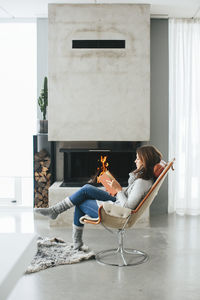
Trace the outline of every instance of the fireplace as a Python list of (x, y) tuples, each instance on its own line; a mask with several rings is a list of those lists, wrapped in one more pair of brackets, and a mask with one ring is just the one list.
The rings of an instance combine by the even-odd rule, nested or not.
[(61, 187), (78, 187), (83, 185), (89, 182), (96, 185), (96, 186), (101, 185), (96, 183), (96, 176), (100, 173), (101, 169), (101, 157), (107, 157), (108, 169), (119, 182), (123, 186), (127, 186), (128, 175), (135, 167), (136, 149), (140, 146), (141, 142), (99, 142), (97, 149), (83, 148), (61, 148), (59, 151), (63, 153), (64, 157), (64, 178)]

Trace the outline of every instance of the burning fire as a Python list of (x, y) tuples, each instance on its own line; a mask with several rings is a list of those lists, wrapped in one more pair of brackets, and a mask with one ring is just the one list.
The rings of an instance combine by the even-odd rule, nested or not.
[[(101, 156), (101, 165), (102, 163), (101, 168), (101, 174), (100, 172), (99, 177), (108, 170), (107, 169), (107, 168), (109, 164), (108, 163), (106, 160), (107, 160), (107, 156)], [(98, 176), (97, 178), (97, 182), (100, 182), (98, 180)], [(96, 169), (99, 171), (99, 168)]]

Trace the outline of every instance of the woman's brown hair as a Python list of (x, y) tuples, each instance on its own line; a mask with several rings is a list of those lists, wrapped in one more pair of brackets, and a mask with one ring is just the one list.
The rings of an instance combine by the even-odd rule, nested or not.
[(154, 166), (161, 161), (162, 157), (162, 155), (161, 153), (156, 147), (147, 145), (149, 146), (142, 146), (138, 148), (137, 148), (136, 152), (142, 163), (143, 164), (141, 168), (134, 171), (134, 173), (138, 179), (139, 178), (146, 179), (146, 180), (151, 179), (155, 179), (154, 174)]

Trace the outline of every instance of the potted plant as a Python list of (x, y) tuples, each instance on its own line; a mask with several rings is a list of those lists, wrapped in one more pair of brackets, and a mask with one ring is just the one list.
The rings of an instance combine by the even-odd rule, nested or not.
[(41, 91), (40, 95), (38, 99), (38, 104), (40, 108), (41, 112), (43, 116), (43, 120), (40, 120), (40, 124), (39, 133), (47, 133), (48, 131), (48, 120), (46, 120), (47, 109), (48, 103), (48, 86), (47, 77), (44, 78), (44, 82), (43, 89)]

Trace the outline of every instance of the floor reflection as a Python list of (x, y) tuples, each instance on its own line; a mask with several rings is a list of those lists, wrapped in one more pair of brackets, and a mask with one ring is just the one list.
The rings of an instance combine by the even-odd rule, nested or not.
[(22, 210), (18, 211), (0, 211), (0, 233), (34, 233), (34, 215), (32, 210), (29, 211), (25, 211)]

